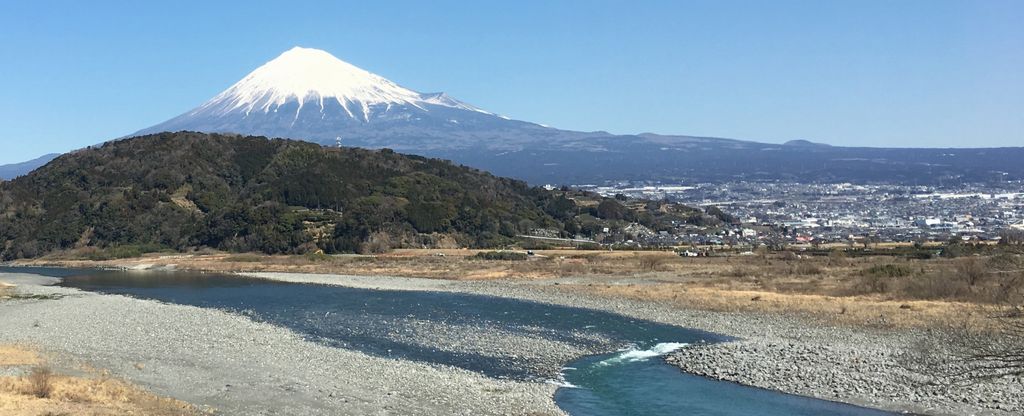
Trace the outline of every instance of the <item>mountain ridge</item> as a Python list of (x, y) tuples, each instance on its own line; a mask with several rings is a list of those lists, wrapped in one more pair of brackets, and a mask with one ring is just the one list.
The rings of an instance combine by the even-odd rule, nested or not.
[(29, 173), (34, 170), (48, 163), (52, 160), (61, 155), (60, 153), (50, 153), (28, 161), (10, 164), (0, 165), (0, 180), (10, 180)]
[(196, 247), (212, 247), (224, 250), (277, 253), (373, 251), (377, 247), (438, 245), (447, 240), (466, 246), (491, 246), (505, 243), (535, 227), (562, 231), (565, 223), (545, 211), (550, 204), (563, 200), (545, 189), (528, 187), (525, 183), (443, 161), (379, 150), (326, 148), (302, 141), (199, 133), (164, 133), (114, 141), (66, 154), (29, 174), (0, 184), (0, 212), (9, 213), (0, 217), (0, 257), (7, 259), (33, 257), (50, 251), (83, 248), (149, 247), (182, 251)]
[(117, 140), (66, 154), (27, 175), (0, 184), (0, 258), (4, 260), (33, 257), (57, 251), (93, 259), (140, 255), (145, 252), (170, 250), (182, 252), (212, 247), (223, 251), (304, 254), (351, 252), (377, 253), (396, 248), (497, 248), (525, 244), (522, 235), (593, 239), (608, 237), (609, 227), (620, 232), (635, 222), (651, 229), (667, 230), (680, 223), (720, 224), (733, 218), (663, 201), (637, 201), (627, 204), (589, 192), (567, 189), (552, 190), (438, 159), (396, 153), (388, 149), (330, 148), (302, 141), (251, 136), (183, 132), (167, 133)]
[[(800, 139), (777, 145), (736, 139), (646, 133), (631, 135), (563, 130), (501, 116), (460, 101), (443, 93), (419, 93), (340, 60), (323, 51), (296, 47), (267, 63), (207, 102), (184, 114), (133, 134), (138, 135), (170, 131), (194, 131), (286, 137), (332, 146), (339, 137), (343, 145), (370, 148), (390, 148), (400, 152), (442, 158), (537, 184), (574, 184), (629, 180), (672, 182), (687, 181), (772, 180), (864, 182), (891, 181), (903, 184), (925, 184), (1024, 179), (1024, 167), (1011, 159), (1024, 157), (1024, 148), (1010, 148), (1003, 154), (983, 155), (985, 149), (958, 149), (954, 152), (931, 149), (898, 149), (831, 146)], [(963, 159), (947, 157), (949, 153), (972, 155)]]

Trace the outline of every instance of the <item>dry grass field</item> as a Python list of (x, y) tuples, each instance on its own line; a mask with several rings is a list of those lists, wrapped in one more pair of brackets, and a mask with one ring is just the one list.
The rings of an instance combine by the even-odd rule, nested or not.
[(203, 413), (186, 403), (176, 400), (160, 397), (120, 380), (111, 377), (104, 372), (83, 376), (72, 376), (55, 373), (47, 367), (44, 360), (31, 349), (18, 346), (0, 346), (0, 370), (23, 369), (24, 375), (0, 377), (0, 414), (15, 416), (62, 415), (103, 416), (128, 415), (152, 415), (156, 416), (199, 415)]
[(982, 316), (994, 308), (1011, 303), (1019, 304), (1024, 296), (1024, 260), (1018, 255), (924, 260), (885, 256), (846, 257), (839, 250), (828, 256), (807, 256), (789, 252), (713, 257), (682, 257), (667, 251), (539, 250), (524, 260), (486, 260), (478, 257), (479, 250), (450, 249), (440, 250), (405, 249), (375, 256), (353, 255), (270, 256), (261, 254), (224, 254), (149, 255), (137, 258), (101, 261), (78, 260), (66, 255), (19, 262), (25, 265), (55, 265), (75, 267), (112, 267), (139, 269), (162, 267), (220, 272), (256, 271), (401, 276), (461, 280), (524, 280), (557, 283), (561, 290), (578, 290), (599, 295), (666, 302), (680, 306), (721, 311), (756, 311), (806, 314), (836, 322), (877, 326), (918, 326), (975, 315)]

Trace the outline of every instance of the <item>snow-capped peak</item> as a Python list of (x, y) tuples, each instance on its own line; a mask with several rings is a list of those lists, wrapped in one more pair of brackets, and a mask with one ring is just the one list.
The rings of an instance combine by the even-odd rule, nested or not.
[(427, 103), (461, 109), (474, 111), (487, 114), (494, 114), (462, 102), (455, 99), (443, 92), (438, 93), (428, 93), (420, 94), (421, 101)]
[(485, 112), (443, 95), (424, 95), (400, 86), (389, 80), (345, 62), (322, 50), (299, 47), (294, 47), (255, 70), (238, 82), (197, 109), (195, 113), (212, 110), (224, 114), (238, 110), (248, 114), (255, 111), (266, 112), (272, 111), (290, 101), (297, 101), (300, 112), (307, 100), (323, 109), (325, 101), (335, 100), (355, 119), (355, 113), (360, 113), (362, 119), (369, 121), (373, 105), (409, 105), (421, 108), (423, 103)]

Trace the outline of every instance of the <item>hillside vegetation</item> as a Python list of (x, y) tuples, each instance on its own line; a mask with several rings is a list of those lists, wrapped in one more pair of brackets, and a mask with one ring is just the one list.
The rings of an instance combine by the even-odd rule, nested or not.
[(320, 250), (339, 252), (381, 247), (434, 245), (446, 240), (469, 246), (491, 246), (534, 228), (564, 229), (564, 224), (543, 210), (556, 199), (552, 193), (521, 183), (439, 160), (397, 154), (389, 150), (329, 149), (314, 144), (287, 140), (180, 132), (159, 134), (118, 141), (65, 155), (29, 175), (0, 184), (0, 237), (4, 259), (31, 257), (55, 250), (87, 247), (120, 248), (123, 254), (160, 249), (181, 250), (203, 246), (227, 250), (278, 253)]
[(34, 257), (54, 251), (74, 249), (98, 259), (133, 256), (159, 250), (184, 251), (206, 247), (230, 251), (256, 251), (268, 253), (349, 252), (379, 252), (399, 247), (498, 247), (512, 243), (514, 236), (528, 234), (551, 237), (592, 236), (606, 226), (635, 221), (655, 229), (700, 213), (685, 207), (654, 202), (629, 207), (613, 199), (569, 190), (550, 191), (441, 160), (398, 154), (390, 150), (336, 149), (298, 141), (187, 132), (157, 134), (116, 141), (64, 155), (26, 176), (0, 184), (0, 253), (5, 260)]

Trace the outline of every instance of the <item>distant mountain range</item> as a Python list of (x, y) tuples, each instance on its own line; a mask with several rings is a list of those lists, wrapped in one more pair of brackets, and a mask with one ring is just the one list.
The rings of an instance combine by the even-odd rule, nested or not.
[(524, 121), (512, 120), (439, 93), (419, 93), (340, 60), (321, 50), (295, 47), (255, 70), (237, 83), (191, 111), (139, 132), (134, 135), (181, 130), (246, 134), (299, 139), (330, 146), (337, 144), (369, 148), (390, 148), (400, 152), (442, 158), (537, 184), (589, 184), (620, 180), (638, 180), (672, 182), (711, 182), (737, 180), (787, 180), (811, 182), (882, 182), (908, 184), (927, 184), (998, 181), (1024, 178), (1024, 147), (989, 149), (932, 149), (837, 147), (796, 139), (781, 145), (720, 138), (649, 134), (617, 135), (604, 132), (582, 132), (562, 130)]
[(0, 165), (0, 180), (7, 180), (24, 175), (44, 165), (60, 155), (59, 153), (54, 153), (41, 156), (41, 157), (28, 161), (14, 164)]

